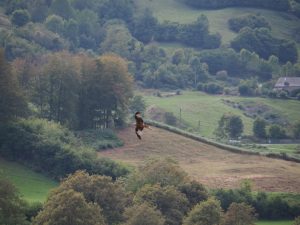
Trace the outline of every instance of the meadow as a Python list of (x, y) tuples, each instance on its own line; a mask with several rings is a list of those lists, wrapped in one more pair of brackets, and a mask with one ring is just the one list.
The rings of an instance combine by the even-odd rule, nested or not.
[(0, 172), (14, 184), (19, 191), (23, 198), (29, 202), (43, 202), (45, 201), (50, 190), (56, 187), (58, 183), (50, 179), (23, 166), (19, 164), (14, 162), (10, 162), (0, 158)]
[[(292, 123), (295, 121), (299, 120), (299, 116), (300, 106), (299, 101), (275, 99), (230, 96), (216, 95), (209, 95), (199, 92), (184, 91), (181, 95), (177, 95), (170, 97), (158, 97), (151, 94), (144, 94), (146, 102), (149, 108), (158, 108), (168, 112), (172, 112), (179, 120), (180, 114), (180, 108), (182, 121), (190, 127), (194, 129), (195, 133), (205, 137), (211, 138), (215, 137), (214, 132), (218, 126), (218, 122), (224, 113), (232, 113), (238, 115), (242, 118), (244, 125), (244, 135), (252, 135), (252, 128), (254, 119), (245, 115), (245, 112), (238, 107), (233, 107), (225, 102), (238, 103), (243, 105), (251, 103), (266, 107), (274, 114), (279, 117), (283, 118)], [(148, 113), (147, 116), (151, 117), (155, 116)]]

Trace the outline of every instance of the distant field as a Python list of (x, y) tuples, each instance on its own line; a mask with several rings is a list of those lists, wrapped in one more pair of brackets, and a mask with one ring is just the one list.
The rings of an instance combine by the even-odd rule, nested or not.
[(293, 221), (260, 221), (255, 224), (257, 225), (292, 225), (293, 223)]
[(17, 188), (20, 192), (24, 199), (30, 202), (44, 202), (51, 188), (55, 188), (58, 184), (52, 180), (21, 165), (17, 163), (9, 162), (0, 158), (0, 172), (4, 174)]
[[(137, 5), (142, 8), (150, 8), (153, 12), (156, 17), (161, 21), (167, 20), (172, 21), (183, 23), (189, 23), (196, 20), (196, 19), (201, 13), (207, 16), (209, 20), (211, 32), (219, 32), (222, 36), (223, 44), (227, 44), (237, 35), (228, 28), (227, 22), (230, 18), (248, 13), (258, 13), (265, 17), (271, 25), (273, 33), (277, 37), (289, 39), (294, 40), (293, 31), (298, 28), (300, 28), (300, 19), (290, 14), (267, 10), (262, 9), (248, 8), (229, 8), (218, 10), (197, 10), (189, 7), (183, 4), (176, 0), (136, 0)], [(180, 46), (173, 45), (174, 48)], [(163, 44), (162, 47), (166, 47)]]
[(273, 153), (285, 153), (291, 155), (292, 155), (297, 158), (300, 158), (300, 144), (262, 144), (264, 145), (258, 145), (263, 147), (262, 148), (252, 149), (262, 153), (264, 152)]
[[(300, 105), (299, 101), (282, 100), (276, 99), (257, 98), (235, 97), (232, 96), (210, 95), (198, 92), (183, 92), (183, 94), (178, 96), (160, 98), (149, 94), (144, 96), (149, 107), (157, 107), (169, 112), (173, 112), (176, 117), (179, 118), (180, 107), (182, 110), (182, 114), (181, 112), (182, 119), (187, 125), (195, 129), (200, 135), (211, 138), (214, 138), (214, 132), (218, 125), (218, 121), (224, 113), (233, 113), (240, 116), (244, 123), (245, 128), (244, 134), (248, 135), (252, 134), (252, 129), (253, 119), (244, 115), (244, 111), (237, 108), (234, 108), (224, 103), (224, 100), (229, 100), (236, 103), (243, 102), (249, 102), (257, 104), (261, 104), (268, 107), (281, 116), (289, 121), (295, 121), (299, 120)], [(199, 120), (200, 122), (200, 130), (199, 127)]]

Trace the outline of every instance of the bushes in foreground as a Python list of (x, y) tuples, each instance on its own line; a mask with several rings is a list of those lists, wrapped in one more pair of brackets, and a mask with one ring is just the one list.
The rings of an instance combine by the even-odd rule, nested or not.
[(55, 178), (59, 178), (75, 172), (77, 170), (82, 169), (91, 173), (102, 174), (115, 178), (124, 175), (128, 173), (128, 169), (108, 159), (98, 159), (95, 151), (80, 144), (69, 130), (55, 123), (40, 119), (23, 120), (0, 126), (0, 154), (1, 156), (11, 160), (20, 161), (28, 166), (51, 176)]

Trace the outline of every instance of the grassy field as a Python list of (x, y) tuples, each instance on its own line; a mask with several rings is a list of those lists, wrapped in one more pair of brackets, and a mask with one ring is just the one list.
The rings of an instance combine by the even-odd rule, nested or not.
[(0, 158), (0, 172), (4, 174), (17, 188), (20, 192), (24, 199), (30, 202), (44, 202), (50, 190), (51, 189), (57, 187), (58, 183), (52, 180), (21, 165), (17, 163), (9, 162)]
[(167, 157), (175, 159), (184, 170), (193, 178), (200, 181), (208, 187), (213, 188), (237, 188), (242, 180), (248, 179), (252, 180), (255, 190), (261, 190), (273, 192), (289, 192), (300, 193), (300, 164), (281, 160), (273, 159), (262, 156), (237, 154), (220, 149), (216, 147), (199, 142), (193, 140), (152, 126), (152, 130), (146, 129), (142, 137), (142, 141), (138, 140), (134, 133), (134, 126), (118, 132), (119, 137), (124, 141), (124, 146), (116, 149), (99, 152), (99, 156), (107, 157), (133, 166), (137, 166), (143, 163), (145, 159), (155, 157), (163, 158)]
[(257, 225), (292, 225), (293, 223), (293, 221), (260, 221), (255, 224)]
[[(271, 25), (273, 33), (276, 37), (289, 39), (294, 40), (293, 33), (294, 30), (300, 28), (300, 19), (294, 16), (287, 13), (282, 13), (268, 10), (249, 8), (229, 8), (218, 10), (199, 10), (191, 8), (183, 4), (176, 0), (136, 0), (137, 5), (142, 8), (150, 8), (153, 12), (156, 17), (161, 21), (167, 20), (182, 23), (189, 23), (196, 20), (196, 19), (200, 14), (204, 14), (208, 17), (210, 25), (210, 29), (212, 33), (219, 32), (222, 36), (223, 44), (227, 44), (237, 35), (229, 29), (227, 22), (230, 18), (242, 15), (249, 13), (258, 13), (264, 16)], [(172, 47), (176, 48), (181, 47), (173, 44)], [(170, 52), (170, 45), (167, 45), (168, 49)], [(162, 47), (166, 47), (163, 44)], [(300, 50), (300, 44), (299, 47)]]
[(294, 154), (298, 154), (299, 156), (300, 149), (300, 145), (298, 144), (262, 144), (264, 145), (259, 145), (263, 147), (263, 148), (256, 149), (260, 152), (263, 152), (280, 153)]
[[(218, 121), (224, 113), (233, 113), (240, 116), (244, 123), (244, 135), (252, 135), (252, 129), (253, 119), (244, 115), (244, 111), (224, 103), (224, 100), (228, 100), (231, 102), (240, 103), (251, 102), (265, 106), (267, 106), (272, 112), (276, 113), (287, 120), (292, 122), (293, 121), (299, 120), (300, 105), (299, 101), (281, 100), (277, 99), (255, 98), (235, 97), (231, 96), (209, 95), (198, 92), (183, 92), (183, 94), (170, 97), (161, 98), (150, 94), (144, 96), (145, 97), (147, 104), (151, 109), (157, 107), (168, 112), (173, 112), (178, 119), (180, 115), (180, 107), (181, 109), (181, 115), (182, 119), (186, 124), (194, 129), (199, 134), (206, 137), (214, 138), (214, 132), (218, 125)], [(146, 116), (152, 117), (151, 113)], [(200, 128), (199, 125), (199, 120), (200, 122)]]

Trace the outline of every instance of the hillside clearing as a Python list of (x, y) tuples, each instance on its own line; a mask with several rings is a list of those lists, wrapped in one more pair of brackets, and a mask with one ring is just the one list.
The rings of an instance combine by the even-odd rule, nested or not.
[(143, 140), (139, 141), (135, 136), (133, 127), (119, 131), (119, 136), (125, 143), (124, 147), (98, 153), (99, 155), (130, 164), (136, 167), (148, 158), (155, 157), (170, 157), (178, 161), (181, 167), (193, 178), (201, 182), (210, 188), (237, 188), (242, 180), (249, 179), (253, 181), (255, 190), (260, 190), (274, 192), (289, 192), (300, 193), (300, 164), (281, 160), (267, 158), (262, 156), (253, 156), (233, 153), (205, 144), (181, 136), (161, 129), (156, 128), (144, 130)]
[(0, 158), (0, 172), (12, 182), (20, 192), (24, 199), (30, 202), (44, 202), (50, 190), (51, 189), (57, 187), (58, 183), (46, 177), (27, 168), (17, 163), (11, 162), (5, 160)]

